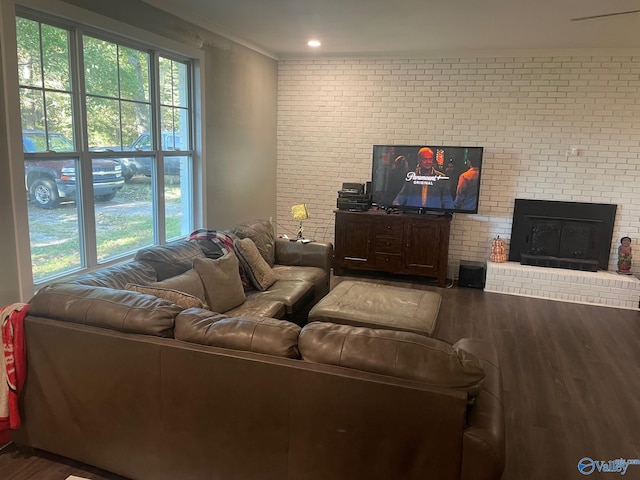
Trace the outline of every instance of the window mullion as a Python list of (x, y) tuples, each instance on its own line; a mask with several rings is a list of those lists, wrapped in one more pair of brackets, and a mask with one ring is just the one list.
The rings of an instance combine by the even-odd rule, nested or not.
[(159, 56), (157, 52), (153, 52), (151, 56), (151, 69), (150, 96), (151, 100), (152, 134), (154, 149), (156, 152), (155, 160), (152, 164), (153, 194), (154, 226), (154, 236), (156, 244), (165, 243), (166, 239), (165, 214), (164, 161), (162, 153), (162, 127), (160, 101), (159, 72)]
[[(44, 68), (42, 66), (40, 70), (42, 93), (41, 91), (44, 109), (43, 110), (43, 124), (47, 146), (47, 150), (50, 150), (48, 135), (49, 131), (48, 124), (46, 102), (47, 98), (46, 93), (46, 88)], [(39, 41), (40, 61), (41, 67), (44, 63), (44, 53), (43, 42), (42, 25), (39, 25), (38, 32), (39, 30)]]
[(94, 206), (92, 160), (88, 152), (88, 140), (86, 114), (86, 95), (84, 79), (84, 67), (82, 41), (82, 32), (76, 29), (72, 30), (71, 57), (72, 81), (75, 85), (72, 89), (73, 94), (74, 130), (74, 136), (76, 140), (76, 148), (80, 145), (80, 175), (81, 179), (79, 197), (79, 216), (81, 236), (81, 249), (86, 267), (91, 268), (98, 265), (96, 241), (96, 223)]

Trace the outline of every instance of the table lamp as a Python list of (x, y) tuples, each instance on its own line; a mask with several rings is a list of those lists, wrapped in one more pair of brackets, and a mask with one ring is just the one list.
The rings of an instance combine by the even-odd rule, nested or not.
[(303, 240), (303, 220), (309, 219), (309, 215), (306, 204), (298, 204), (300, 205), (295, 205), (291, 207), (291, 212), (293, 219), (299, 221), (299, 225), (297, 235), (297, 240)]

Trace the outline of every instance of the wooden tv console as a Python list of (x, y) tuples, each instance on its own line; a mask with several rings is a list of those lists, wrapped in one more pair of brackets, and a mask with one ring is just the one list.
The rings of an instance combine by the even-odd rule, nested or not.
[(415, 275), (436, 278), (440, 287), (446, 287), (449, 238), (451, 215), (447, 214), (439, 216), (396, 213), (387, 214), (384, 210), (372, 210), (365, 212), (355, 212), (337, 209), (335, 224), (335, 248), (333, 270), (335, 275), (342, 275), (347, 270), (355, 270), (378, 271), (396, 274)]

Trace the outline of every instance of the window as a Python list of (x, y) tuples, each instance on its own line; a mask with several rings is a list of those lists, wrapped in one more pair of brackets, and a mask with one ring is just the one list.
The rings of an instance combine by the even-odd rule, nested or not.
[(107, 34), (76, 25), (42, 19), (28, 12), (21, 12), (16, 20), (22, 132), (33, 276), (36, 283), (130, 255), (138, 249), (185, 236), (194, 228), (193, 72), (193, 60), (141, 45), (132, 45)]

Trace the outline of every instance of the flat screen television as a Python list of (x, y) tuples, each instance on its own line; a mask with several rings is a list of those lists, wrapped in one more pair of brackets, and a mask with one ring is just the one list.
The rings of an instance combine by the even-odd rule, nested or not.
[(483, 151), (483, 147), (445, 146), (428, 145), (373, 145), (371, 193), (373, 204), (386, 209), (396, 209), (401, 211), (477, 213), (478, 207)]

